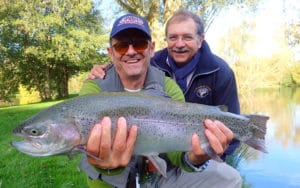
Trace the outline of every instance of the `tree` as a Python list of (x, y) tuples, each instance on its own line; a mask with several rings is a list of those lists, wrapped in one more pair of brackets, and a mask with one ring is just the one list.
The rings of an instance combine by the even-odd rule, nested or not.
[[(292, 81), (292, 84), (299, 87), (300, 85), (300, 63), (299, 59), (300, 43), (300, 14), (298, 20), (299, 21), (295, 21), (287, 23), (286, 22), (285, 30), (285, 34), (287, 42), (290, 48), (293, 52), (294, 54), (294, 58), (297, 63), (295, 63), (295, 65), (290, 69), (290, 73)], [(297, 58), (298, 58), (298, 62), (297, 62)]]
[(245, 90), (261, 88), (277, 88), (281, 86), (291, 85), (291, 68), (295, 62), (293, 60), (293, 55), (291, 51), (288, 47), (287, 41), (284, 35), (285, 28), (284, 27), (284, 22), (271, 30), (276, 34), (268, 33), (268, 35), (273, 41), (268, 43), (261, 40), (266, 37), (263, 35), (255, 35), (256, 31), (260, 31), (259, 25), (256, 20), (259, 19), (254, 16), (250, 16), (248, 19), (244, 19), (240, 24), (230, 28), (226, 34), (219, 41), (218, 50), (218, 54), (229, 62), (235, 73), (240, 92), (244, 92)]
[[(69, 0), (61, 1), (57, 0), (39, 1), (30, 1), (20, 0), (18, 1), (1, 1), (0, 6), (0, 14), (1, 18), (0, 27), (0, 41), (1, 45), (0, 57), (2, 61), (0, 75), (1, 83), (0, 87), (6, 86), (5, 92), (1, 92), (1, 98), (15, 92), (18, 84), (22, 84), (29, 89), (34, 88), (38, 90), (42, 99), (45, 100), (55, 97), (59, 98), (68, 96), (68, 83), (69, 77), (82, 70), (86, 70), (90, 68), (92, 64), (106, 61), (106, 57), (98, 52), (105, 44), (106, 38), (103, 36), (101, 23), (102, 19), (99, 14), (94, 8), (94, 4), (89, 0)], [(6, 85), (12, 82), (12, 84)]]
[(206, 29), (208, 29), (214, 19), (222, 9), (228, 6), (235, 4), (239, 4), (243, 6), (247, 6), (252, 8), (256, 8), (257, 2), (260, 0), (162, 0), (164, 1), (156, 0), (152, 1), (144, 0), (114, 0), (119, 4), (121, 8), (127, 12), (135, 13), (136, 14), (145, 17), (148, 21), (152, 31), (152, 36), (156, 42), (159, 49), (165, 46), (164, 38), (164, 26), (166, 22), (170, 17), (174, 11), (180, 8), (185, 8), (202, 16), (206, 24)]

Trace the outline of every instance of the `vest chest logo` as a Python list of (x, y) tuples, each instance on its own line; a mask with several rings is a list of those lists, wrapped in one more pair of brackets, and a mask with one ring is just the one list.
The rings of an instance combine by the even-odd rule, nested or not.
[(212, 89), (208, 86), (204, 85), (199, 85), (201, 86), (196, 87), (194, 91), (199, 98), (204, 98), (210, 94), (211, 90)]

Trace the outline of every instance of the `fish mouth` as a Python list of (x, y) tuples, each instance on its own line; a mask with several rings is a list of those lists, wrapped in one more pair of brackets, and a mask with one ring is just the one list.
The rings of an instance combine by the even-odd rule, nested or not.
[(21, 152), (32, 156), (46, 156), (46, 154), (42, 152), (42, 144), (38, 142), (26, 141), (13, 141), (15, 142), (11, 142), (11, 145)]
[(19, 132), (14, 132), (14, 135), (23, 139), (22, 141), (15, 141), (11, 143), (14, 147), (19, 148), (32, 146), (33, 148), (40, 149), (42, 148), (42, 144), (38, 142), (34, 141), (31, 140), (30, 137), (26, 136), (23, 136), (25, 135)]
[(40, 142), (34, 142), (24, 141), (21, 141), (17, 142), (12, 142), (14, 146), (15, 145), (21, 145), (32, 144), (30, 145), (37, 149), (41, 149), (42, 148), (42, 144), (38, 143)]

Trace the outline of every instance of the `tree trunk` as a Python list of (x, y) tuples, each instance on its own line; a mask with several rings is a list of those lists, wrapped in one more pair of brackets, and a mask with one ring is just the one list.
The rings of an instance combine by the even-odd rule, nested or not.
[(62, 78), (63, 82), (63, 95), (64, 99), (66, 96), (67, 98), (69, 94), (68, 91), (68, 82), (69, 78), (68, 69), (66, 66), (63, 68), (63, 80)]
[(59, 75), (56, 76), (56, 80), (57, 86), (56, 85), (57, 94), (58, 94), (57, 98), (64, 98), (68, 97), (69, 93), (68, 92), (68, 82), (69, 78), (68, 73), (68, 68), (65, 66), (61, 68)]
[(50, 80), (51, 82), (50, 76), (49, 67), (46, 67), (45, 74), (44, 90), (45, 96), (45, 100), (47, 100), (51, 99), (51, 85)]

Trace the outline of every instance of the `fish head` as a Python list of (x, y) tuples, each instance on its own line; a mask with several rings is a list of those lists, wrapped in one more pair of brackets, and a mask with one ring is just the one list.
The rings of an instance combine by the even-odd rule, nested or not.
[(19, 151), (32, 156), (47, 156), (71, 153), (72, 149), (80, 144), (80, 135), (75, 125), (68, 122), (64, 122), (55, 120), (48, 119), (43, 121), (34, 119), (30, 119), (25, 121), (13, 130), (14, 134), (23, 138), (23, 141), (16, 141), (11, 144)]

